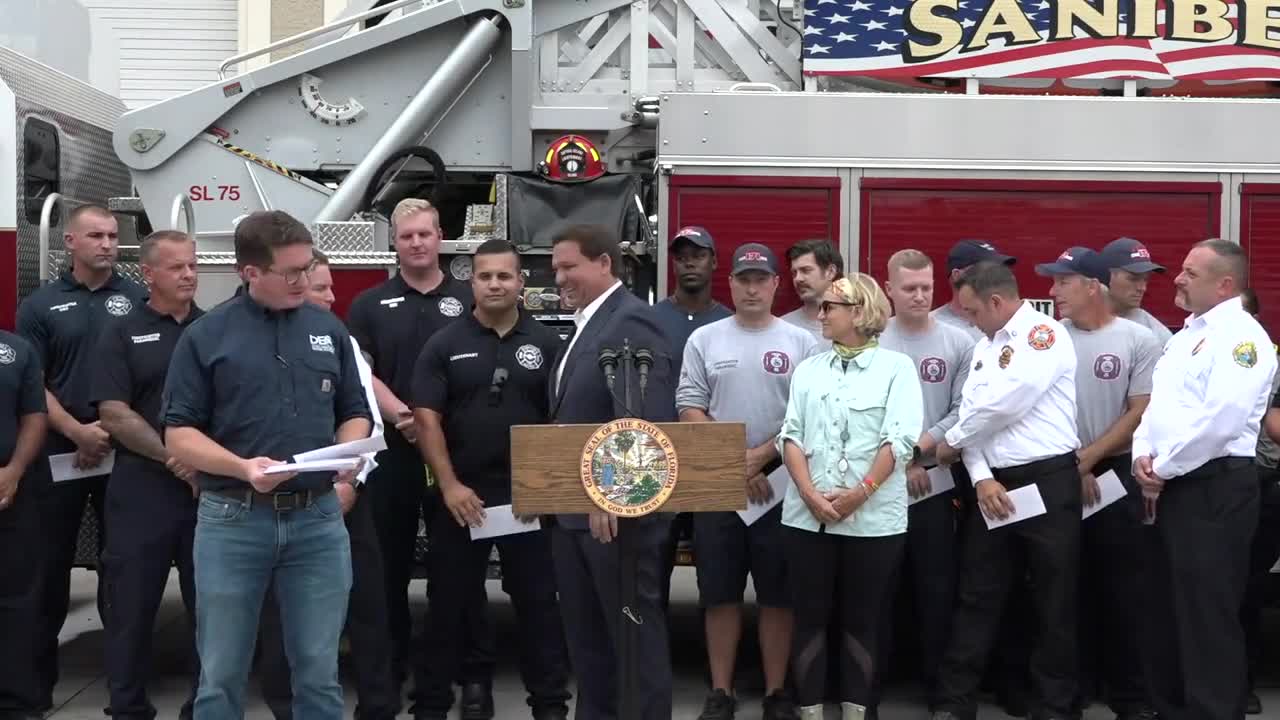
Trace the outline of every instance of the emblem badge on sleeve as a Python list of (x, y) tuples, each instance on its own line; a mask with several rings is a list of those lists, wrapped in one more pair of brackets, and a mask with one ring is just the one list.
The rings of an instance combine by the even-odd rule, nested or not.
[(1028, 335), (1028, 344), (1033, 348), (1037, 350), (1045, 350), (1051, 348), (1055, 341), (1055, 334), (1053, 329), (1049, 326), (1045, 324), (1039, 324), (1032, 328)]
[(1246, 368), (1251, 368), (1255, 366), (1258, 360), (1258, 354), (1257, 349), (1254, 343), (1246, 341), (1238, 344), (1234, 347), (1232, 355), (1234, 361), (1239, 365)]

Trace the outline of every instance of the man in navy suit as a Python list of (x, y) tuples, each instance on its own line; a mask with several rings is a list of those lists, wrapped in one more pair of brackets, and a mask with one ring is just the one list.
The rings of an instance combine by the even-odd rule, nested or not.
[[(647, 304), (630, 293), (621, 283), (622, 261), (619, 241), (607, 227), (578, 225), (562, 229), (553, 239), (552, 264), (563, 299), (576, 309), (574, 333), (555, 361), (550, 386), (552, 423), (603, 424), (622, 417), (638, 417), (655, 423), (676, 422), (671, 351)], [(613, 720), (618, 717), (619, 684), (616, 633), (623, 612), (619, 595), (618, 517), (598, 510), (587, 515), (558, 515), (552, 534), (554, 566), (570, 655), (578, 683), (577, 720)], [(638, 624), (634, 625), (636, 698), (643, 720), (669, 720), (672, 716), (672, 680), (667, 624), (661, 601), (662, 554), (671, 519), (669, 514), (657, 513), (626, 521), (621, 531), (628, 533), (636, 555), (636, 602), (629, 607)], [(615, 393), (610, 392), (598, 359), (601, 349), (621, 349), (625, 339), (633, 349), (648, 349), (654, 354), (643, 402), (633, 390), (629, 408), (623, 406), (624, 377), (619, 366)], [(639, 388), (638, 377), (631, 377), (631, 388)]]

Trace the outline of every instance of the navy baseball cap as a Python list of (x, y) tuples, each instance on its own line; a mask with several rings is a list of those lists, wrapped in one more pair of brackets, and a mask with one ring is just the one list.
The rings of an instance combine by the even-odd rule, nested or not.
[(1132, 238), (1122, 237), (1109, 243), (1102, 249), (1101, 253), (1109, 269), (1120, 269), (1136, 273), (1155, 272), (1164, 273), (1166, 268), (1153, 262), (1150, 253), (1142, 243)]
[(699, 247), (714, 251), (715, 247), (713, 237), (705, 228), (698, 226), (687, 226), (680, 229), (672, 238), (669, 247), (674, 248), (679, 241), (688, 241)]
[(1042, 276), (1059, 276), (1076, 274), (1108, 284), (1110, 277), (1110, 269), (1100, 253), (1088, 248), (1080, 246), (1074, 246), (1062, 253), (1055, 262), (1039, 264), (1035, 266), (1036, 273)]
[(754, 270), (767, 272), (773, 274), (778, 274), (778, 265), (775, 255), (767, 246), (757, 243), (749, 243), (741, 246), (734, 252), (731, 274), (736, 275), (742, 272)]
[(966, 239), (960, 241), (953, 246), (948, 254), (947, 263), (949, 270), (963, 269), (983, 261), (994, 261), (1009, 265), (1013, 265), (1017, 260), (1011, 256), (1002, 254), (991, 244), (982, 240)]

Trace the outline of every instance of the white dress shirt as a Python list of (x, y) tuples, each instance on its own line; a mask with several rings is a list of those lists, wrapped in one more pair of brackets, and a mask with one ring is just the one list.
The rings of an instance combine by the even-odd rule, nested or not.
[(1271, 384), (1278, 365), (1270, 337), (1257, 321), (1244, 310), (1239, 296), (1225, 301), (1205, 313), (1188, 317), (1183, 327), (1168, 343), (1154, 370), (1151, 399), (1134, 434), (1133, 457), (1151, 456), (1155, 475), (1166, 480), (1187, 474), (1211, 460), (1225, 456), (1254, 457), (1262, 418), (1269, 404)]
[(991, 469), (1014, 467), (1072, 452), (1080, 447), (1075, 419), (1076, 407), (1075, 375), (1077, 360), (1073, 342), (1065, 327), (1025, 302), (994, 338), (980, 337), (973, 351), (972, 363), (963, 387), (958, 422), (943, 435), (948, 444), (963, 451), (962, 458), (973, 482), (994, 478)]
[(622, 286), (621, 280), (615, 280), (613, 285), (585, 307), (577, 310), (574, 315), (575, 331), (567, 347), (562, 355), (556, 371), (556, 394), (559, 395), (560, 382), (564, 367), (576, 341), (580, 337), (581, 331), (603, 304), (609, 296)]
[[(373, 421), (373, 428), (369, 437), (375, 437), (384, 433), (384, 423), (374, 393), (371, 369), (364, 358), (360, 346), (353, 336), (351, 342), (354, 349), (356, 362), (361, 383), (365, 391), (366, 399), (369, 405)], [(367, 453), (362, 456), (365, 460), (363, 467), (356, 477), (356, 484), (364, 483), (369, 473), (376, 468), (375, 453)]]

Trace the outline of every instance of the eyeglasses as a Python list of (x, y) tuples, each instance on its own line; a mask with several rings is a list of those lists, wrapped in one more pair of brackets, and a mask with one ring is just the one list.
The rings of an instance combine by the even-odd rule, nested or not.
[(831, 309), (836, 306), (845, 307), (853, 307), (860, 306), (862, 303), (829, 301), (825, 300), (821, 302), (819, 307), (821, 312), (825, 314), (830, 313)]
[(305, 276), (309, 277), (310, 273), (315, 269), (316, 263), (312, 261), (306, 268), (281, 271), (269, 267), (264, 270), (269, 273), (281, 276), (288, 285), (297, 285), (302, 279)]

